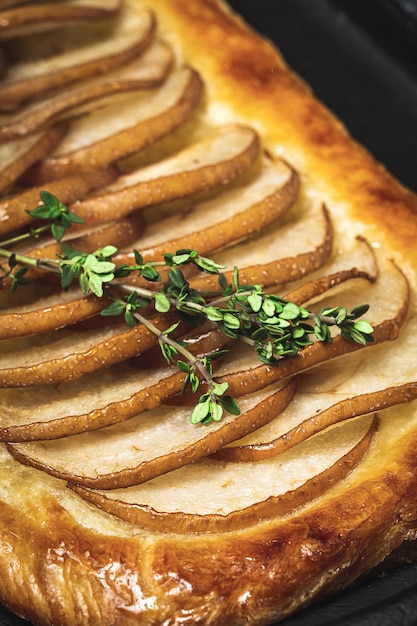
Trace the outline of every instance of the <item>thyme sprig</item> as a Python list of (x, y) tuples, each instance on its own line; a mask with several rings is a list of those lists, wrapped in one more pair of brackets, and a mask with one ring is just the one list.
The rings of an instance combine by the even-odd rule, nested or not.
[[(71, 224), (83, 222), (54, 196), (48, 192), (41, 192), (43, 205), (28, 213), (36, 219), (46, 220), (48, 224), (0, 244), (0, 255), (8, 260), (7, 267), (3, 266), (0, 281), (10, 278), (12, 291), (27, 281), (25, 274), (28, 267), (32, 266), (59, 275), (62, 289), (66, 290), (76, 281), (83, 293), (110, 298), (112, 302), (100, 312), (105, 316), (122, 316), (130, 328), (141, 323), (155, 335), (164, 358), (185, 374), (182, 393), (189, 387), (197, 394), (202, 379), (206, 384), (205, 391), (199, 397), (191, 415), (191, 422), (204, 424), (220, 420), (225, 410), (238, 415), (240, 411), (236, 401), (227, 394), (228, 382), (218, 383), (213, 377), (213, 362), (226, 354), (227, 350), (219, 350), (201, 357), (193, 355), (184, 342), (177, 338), (182, 320), (196, 327), (208, 321), (216, 325), (227, 337), (244, 341), (254, 348), (260, 361), (269, 365), (276, 365), (283, 358), (294, 355), (316, 341), (330, 343), (332, 339), (332, 327), (337, 328), (344, 339), (364, 345), (373, 341), (373, 328), (366, 320), (360, 319), (370, 308), (365, 304), (348, 311), (345, 306), (327, 307), (316, 313), (274, 294), (265, 293), (261, 285), (240, 285), (238, 268), (233, 271), (232, 283), (228, 283), (221, 271), (225, 268), (214, 261), (199, 255), (196, 250), (183, 249), (164, 255), (163, 261), (145, 262), (140, 252), (134, 250), (134, 264), (117, 266), (113, 259), (118, 251), (115, 246), (105, 246), (92, 253), (83, 252), (61, 243), (61, 254), (55, 259), (34, 259), (8, 250), (3, 246), (20, 241), (25, 237), (36, 237), (49, 228), (56, 241), (60, 241)], [(218, 275), (219, 291), (208, 294), (194, 290), (181, 268), (190, 264), (195, 265), (201, 272)], [(150, 308), (163, 315), (174, 310), (179, 319), (167, 329), (161, 331), (143, 311)], [(160, 284), (160, 289), (141, 287), (131, 284), (127, 278), (133, 275), (139, 276), (147, 282)], [(162, 280), (159, 267), (169, 268), (167, 280)]]

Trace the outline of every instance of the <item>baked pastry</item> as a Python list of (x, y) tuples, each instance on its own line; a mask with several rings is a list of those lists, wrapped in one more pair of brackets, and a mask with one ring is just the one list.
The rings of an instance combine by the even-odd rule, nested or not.
[[(144, 97), (144, 83), (134, 95), (138, 132), (110, 126), (114, 113), (131, 102), (125, 93), (99, 110), (86, 84), (68, 86), (58, 94), (60, 144), (46, 149), (35, 166), (25, 165), (24, 193), (13, 180), (15, 208), (38, 197), (40, 188), (71, 194), (68, 203), (89, 222), (101, 245), (120, 237), (111, 226), (116, 206), (123, 227), (125, 261), (133, 244), (151, 260), (170, 248), (195, 247), (231, 269), (238, 264), (243, 282), (260, 282), (301, 302), (346, 303), (349, 307), (368, 301), (376, 342), (363, 347), (337, 338), (330, 345), (317, 344), (273, 367), (258, 364), (252, 354), (232, 346), (229, 359), (215, 372), (238, 397), (245, 419), (228, 416), (218, 425), (188, 426), (189, 398), (169, 399), (184, 382), (175, 369), (162, 367), (145, 332), (116, 325), (97, 327), (98, 299), (67, 293), (64, 303), (45, 279), (36, 280), (45, 297), (9, 311), (11, 295), (4, 293), (2, 362), (0, 368), (2, 414), (1, 487), (1, 601), (36, 624), (174, 624), (188, 621), (207, 624), (274, 623), (318, 597), (344, 587), (415, 534), (415, 362), (403, 354), (415, 351), (415, 196), (400, 185), (349, 137), (341, 125), (288, 69), (276, 51), (217, 1), (154, 0), (151, 15), (138, 0), (126, 0), (120, 20), (138, 19), (148, 46), (168, 47), (173, 59)], [(20, 128), (37, 103), (29, 103), (23, 112), (3, 114), (3, 146), (12, 146), (11, 128)], [(64, 108), (65, 92), (80, 90), (92, 111)], [(1, 207), (10, 220), (19, 214), (18, 229), (27, 224), (25, 210), (11, 210), (8, 196)], [(100, 119), (106, 132), (89, 145), (84, 140), (87, 129), (98, 129)], [(29, 50), (57, 43), (53, 36), (26, 41)], [(25, 126), (28, 137), (57, 120), (51, 116), (36, 130)], [(48, 87), (39, 107), (46, 109), (55, 87)], [(191, 284), (207, 286), (207, 280), (196, 275)], [(89, 240), (84, 232), (83, 246), (98, 244)], [(11, 95), (13, 80), (2, 85)], [(127, 361), (142, 352), (138, 362)]]

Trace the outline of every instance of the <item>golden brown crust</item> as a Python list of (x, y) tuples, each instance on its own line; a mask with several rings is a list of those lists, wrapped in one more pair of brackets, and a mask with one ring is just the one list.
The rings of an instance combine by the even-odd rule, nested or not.
[[(416, 478), (417, 408), (391, 407), (371, 446), (372, 457), (351, 478), (348, 486), (339, 485), (303, 509), (283, 519), (264, 522), (238, 531), (196, 536), (145, 531), (103, 513), (81, 501), (58, 480), (19, 465), (2, 450), (0, 478), (13, 476), (0, 501), (0, 555), (1, 599), (8, 607), (39, 625), (145, 625), (198, 623), (217, 626), (248, 623), (255, 625), (267, 624), (282, 618), (314, 599), (346, 586), (417, 532), (417, 483)], [(304, 183), (323, 199), (341, 225), (355, 223), (357, 232), (363, 232), (388, 249), (412, 282), (417, 272), (415, 237), (417, 200), (350, 138), (339, 122), (317, 101), (303, 82), (291, 73), (275, 50), (230, 13), (219, 0), (153, 0), (152, 4), (162, 32), (185, 61), (195, 66), (207, 86), (208, 117), (216, 115), (211, 103), (222, 104), (224, 118), (256, 126), (268, 151), (286, 158), (304, 177)], [(408, 301), (395, 319), (382, 322), (377, 334), (385, 339), (394, 339), (406, 317)], [(338, 350), (338, 342), (317, 350)], [(389, 426), (394, 419), (401, 422), (403, 430)], [(262, 121), (256, 116), (262, 107)]]

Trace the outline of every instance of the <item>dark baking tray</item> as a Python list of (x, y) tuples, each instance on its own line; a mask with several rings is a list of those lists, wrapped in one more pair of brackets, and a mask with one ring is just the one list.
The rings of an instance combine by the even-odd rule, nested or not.
[[(255, 28), (276, 43), (292, 68), (300, 74), (313, 88), (315, 92), (344, 122), (353, 136), (361, 142), (405, 184), (417, 190), (417, 0), (273, 0), (230, 0), (230, 4)], [(388, 566), (346, 591), (314, 605), (281, 623), (285, 626), (414, 626), (417, 622), (417, 564), (410, 564), (394, 569)], [(0, 607), (0, 626), (28, 626), (26, 622)]]

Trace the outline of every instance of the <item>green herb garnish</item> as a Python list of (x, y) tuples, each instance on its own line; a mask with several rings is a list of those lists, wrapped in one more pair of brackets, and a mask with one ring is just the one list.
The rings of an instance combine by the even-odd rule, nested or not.
[[(3, 267), (0, 281), (10, 278), (12, 291), (28, 282), (25, 274), (29, 265), (53, 273), (60, 277), (62, 289), (67, 290), (76, 280), (83, 294), (111, 298), (111, 303), (101, 311), (104, 316), (122, 316), (130, 327), (141, 323), (156, 335), (162, 353), (169, 364), (175, 363), (185, 376), (182, 392), (189, 388), (197, 394), (202, 379), (206, 382), (206, 391), (199, 397), (191, 415), (191, 422), (204, 424), (220, 420), (225, 410), (239, 415), (239, 408), (234, 399), (227, 395), (228, 383), (219, 384), (213, 379), (212, 362), (224, 356), (227, 350), (219, 350), (203, 357), (195, 357), (187, 348), (184, 342), (173, 337), (183, 320), (196, 327), (208, 320), (216, 324), (227, 337), (244, 341), (253, 347), (262, 363), (276, 365), (282, 358), (294, 355), (316, 341), (331, 343), (332, 338), (330, 328), (337, 327), (344, 339), (363, 345), (374, 341), (372, 325), (360, 318), (369, 310), (366, 304), (349, 310), (342, 306), (322, 309), (319, 313), (313, 313), (305, 308), (273, 294), (265, 293), (261, 285), (240, 285), (238, 268), (234, 270), (231, 285), (221, 272), (225, 268), (210, 259), (200, 256), (196, 250), (185, 249), (165, 254), (162, 262), (145, 262), (138, 251), (134, 251), (135, 264), (117, 266), (112, 259), (118, 250), (113, 246), (106, 246), (90, 254), (75, 250), (61, 243), (62, 253), (54, 260), (32, 258), (15, 253), (3, 247), (31, 237), (37, 238), (49, 228), (55, 240), (60, 242), (70, 225), (83, 222), (54, 196), (48, 192), (41, 192), (43, 204), (29, 213), (33, 218), (48, 221), (47, 225), (39, 227), (0, 244), (0, 255), (8, 260), (7, 267)], [(181, 268), (190, 264), (196, 265), (201, 272), (218, 275), (219, 293), (204, 294), (192, 288)], [(161, 332), (143, 312), (150, 307), (162, 314), (175, 310), (180, 318), (169, 328)], [(122, 280), (132, 275), (160, 285), (160, 289), (139, 287)], [(163, 281), (158, 269), (162, 267), (169, 268), (167, 279)]]

